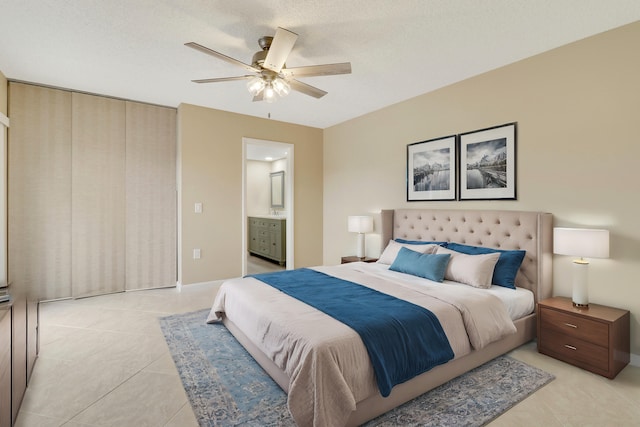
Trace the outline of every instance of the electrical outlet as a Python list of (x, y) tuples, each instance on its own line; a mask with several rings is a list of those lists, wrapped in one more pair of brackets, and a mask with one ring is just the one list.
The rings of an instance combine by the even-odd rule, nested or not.
[(199, 249), (194, 249), (193, 252), (193, 259), (200, 259), (201, 257), (201, 250)]

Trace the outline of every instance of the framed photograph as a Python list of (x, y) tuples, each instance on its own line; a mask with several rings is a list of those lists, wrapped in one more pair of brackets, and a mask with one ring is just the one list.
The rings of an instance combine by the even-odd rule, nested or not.
[(456, 163), (456, 135), (419, 142), (407, 145), (407, 201), (456, 200), (456, 173), (455, 169)]
[(459, 200), (504, 199), (516, 200), (516, 123), (507, 124), (466, 133), (459, 135), (460, 161), (459, 165), (460, 175), (459, 179), (460, 187)]

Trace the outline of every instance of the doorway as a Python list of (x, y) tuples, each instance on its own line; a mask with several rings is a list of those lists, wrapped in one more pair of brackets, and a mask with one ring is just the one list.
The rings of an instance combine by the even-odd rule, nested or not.
[[(253, 268), (257, 268), (258, 272), (279, 270), (284, 268), (292, 269), (294, 265), (294, 198), (293, 194), (294, 184), (294, 144), (249, 138), (243, 138), (242, 197), (242, 216), (243, 220), (242, 235), (242, 275), (253, 273), (257, 271), (249, 271), (249, 253), (250, 249), (249, 238), (250, 233), (249, 218), (263, 218), (285, 224), (284, 242), (280, 243), (285, 246), (284, 263), (273, 262), (276, 258), (263, 257), (258, 253), (251, 256)], [(282, 188), (273, 188), (273, 175), (283, 175)]]

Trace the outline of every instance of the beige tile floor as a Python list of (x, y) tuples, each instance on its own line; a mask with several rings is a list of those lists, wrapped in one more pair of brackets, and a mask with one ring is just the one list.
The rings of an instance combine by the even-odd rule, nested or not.
[(247, 274), (254, 274), (266, 272), (280, 271), (286, 268), (279, 265), (279, 264), (262, 258), (257, 256), (251, 255), (247, 255)]
[[(175, 288), (123, 293), (83, 299), (41, 303), (41, 351), (18, 418), (17, 426), (136, 426), (197, 427), (197, 422), (189, 405), (157, 320), (159, 316), (208, 308), (212, 303), (218, 284), (184, 286), (179, 293)], [(533, 342), (513, 351), (512, 356), (557, 375), (555, 380), (492, 422), (490, 426), (640, 426), (640, 368), (628, 366), (612, 381), (538, 354)]]

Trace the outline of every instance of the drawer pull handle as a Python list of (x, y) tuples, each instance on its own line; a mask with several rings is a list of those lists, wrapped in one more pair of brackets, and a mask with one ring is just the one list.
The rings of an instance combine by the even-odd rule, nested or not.
[(569, 345), (564, 344), (566, 345), (563, 346), (571, 350), (577, 350), (577, 348), (573, 346)]
[(567, 327), (576, 328), (577, 330), (578, 326), (576, 325), (568, 323), (564, 323), (564, 325), (569, 326)]

